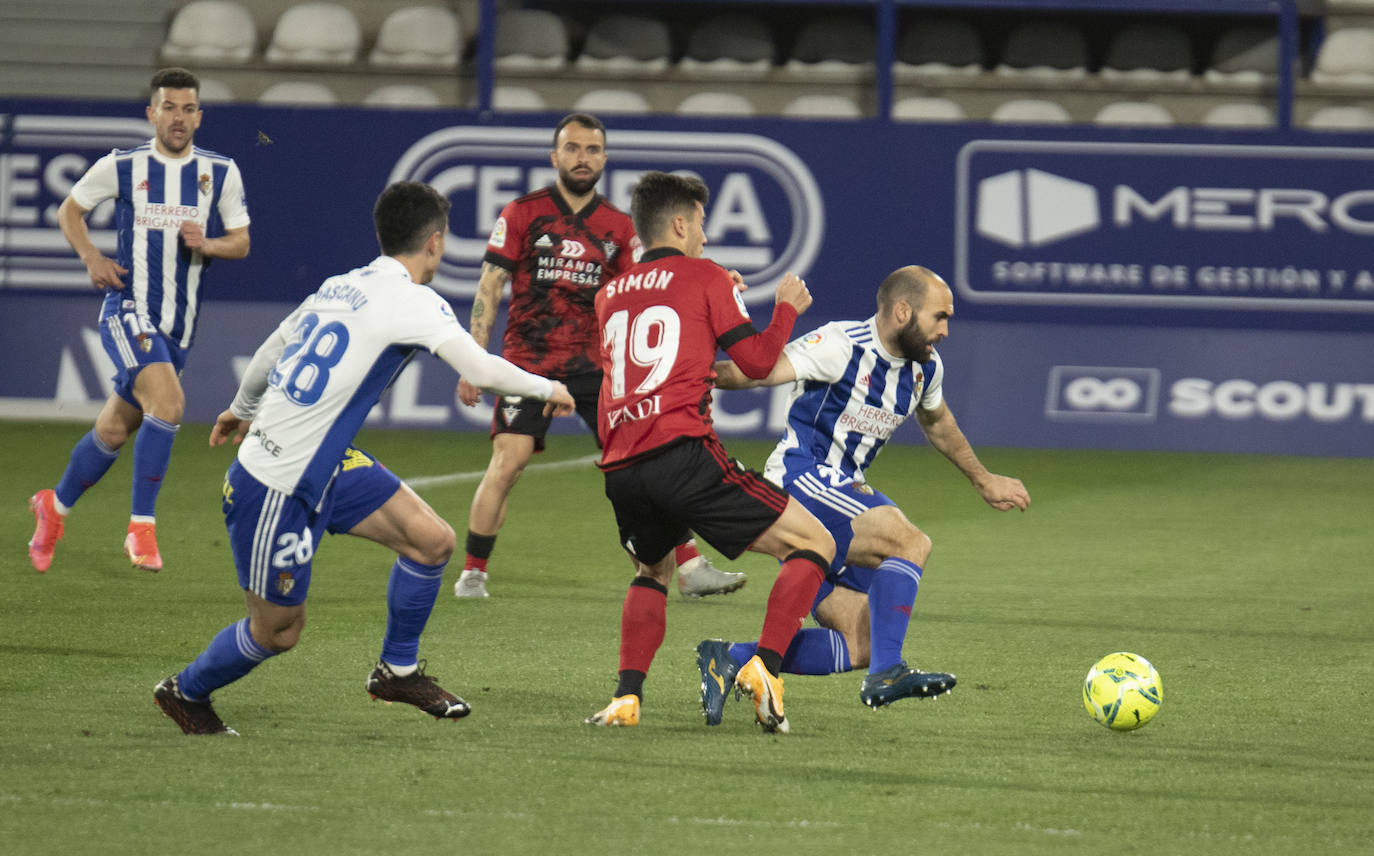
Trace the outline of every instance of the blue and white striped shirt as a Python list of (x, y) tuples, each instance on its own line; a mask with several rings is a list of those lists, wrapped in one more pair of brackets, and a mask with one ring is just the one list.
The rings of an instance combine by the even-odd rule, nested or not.
[(858, 483), (864, 482), (864, 473), (896, 429), (919, 407), (931, 411), (941, 404), (942, 361), (934, 350), (930, 360), (920, 365), (886, 352), (876, 335), (876, 317), (863, 322), (847, 321), (829, 323), (788, 344), (784, 350), (796, 371), (788, 412), (786, 433), (766, 462), (765, 476), (786, 488), (798, 475), (819, 465), (832, 467)]
[(122, 299), (133, 299), (139, 316), (182, 348), (190, 347), (194, 337), (204, 273), (211, 260), (186, 248), (179, 239), (179, 227), (185, 220), (201, 224), (207, 237), (218, 237), (228, 230), (248, 226), (249, 219), (241, 176), (235, 163), (228, 157), (194, 146), (183, 158), (169, 158), (157, 152), (152, 141), (132, 149), (112, 151), (98, 160), (72, 188), (72, 199), (87, 211), (107, 199), (115, 199), (115, 223), (118, 239), (116, 262), (128, 271), (123, 292), (108, 288), (101, 317), (119, 312)]

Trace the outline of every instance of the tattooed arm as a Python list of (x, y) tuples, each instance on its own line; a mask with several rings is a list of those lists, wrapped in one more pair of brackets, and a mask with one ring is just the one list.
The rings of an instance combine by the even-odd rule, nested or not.
[[(500, 301), (511, 275), (508, 270), (484, 261), (471, 315), (469, 331), (478, 344), (485, 348), (489, 348), (491, 333), (499, 309)], [(457, 389), (457, 398), (463, 405), (474, 406), (480, 399), (481, 389), (460, 378)]]

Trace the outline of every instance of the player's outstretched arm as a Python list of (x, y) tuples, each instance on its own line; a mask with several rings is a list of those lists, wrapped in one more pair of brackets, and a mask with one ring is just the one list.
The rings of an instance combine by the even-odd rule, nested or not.
[[(484, 261), (470, 318), (469, 332), (478, 345), (485, 349), (489, 347), (491, 331), (496, 319), (501, 298), (512, 275), (508, 270)], [(460, 378), (456, 392), (457, 398), (463, 405), (474, 406), (480, 401), (481, 389), (464, 378)]]
[(942, 402), (936, 409), (929, 411), (917, 408), (917, 418), (929, 442), (960, 470), (990, 506), (998, 510), (1007, 511), (1015, 508), (1026, 511), (1031, 499), (1021, 480), (989, 472), (978, 458), (971, 445), (961, 430), (946, 403)]
[(232, 410), (228, 409), (219, 414), (210, 434), (209, 443), (210, 447), (218, 447), (231, 439), (235, 446), (240, 444), (249, 427), (251, 420), (242, 418), (234, 414)]
[(716, 386), (723, 389), (743, 389), (768, 386), (775, 386), (796, 381), (796, 372), (790, 358), (784, 353), (779, 355), (778, 360), (768, 375), (760, 379), (749, 378), (732, 360), (718, 361), (712, 365), (716, 375)]

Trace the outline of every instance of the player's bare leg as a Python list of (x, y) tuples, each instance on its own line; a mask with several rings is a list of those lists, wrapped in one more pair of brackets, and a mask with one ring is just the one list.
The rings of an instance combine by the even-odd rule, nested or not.
[(470, 546), (463, 571), (455, 585), (455, 597), (484, 598), (489, 596), (486, 587), (487, 577), (486, 556), (473, 556), (474, 548), (489, 555), (492, 543), (504, 523), (509, 497), (533, 455), (535, 442), (532, 436), (519, 434), (501, 433), (493, 437), (493, 453), (486, 471), (474, 494), (470, 510), (468, 530), (470, 542), (481, 542), (483, 547)]

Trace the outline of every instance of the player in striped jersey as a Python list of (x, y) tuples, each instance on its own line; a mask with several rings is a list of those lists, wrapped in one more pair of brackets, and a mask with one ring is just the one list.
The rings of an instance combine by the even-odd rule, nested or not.
[(468, 704), (439, 687), (418, 662), (419, 640), (441, 586), (443, 572), (457, 540), (451, 527), (397, 477), (349, 444), (379, 397), (418, 351), (428, 350), (454, 368), (495, 391), (542, 400), (551, 415), (570, 415), (575, 401), (562, 384), (525, 371), (483, 350), (456, 320), (447, 302), (424, 284), (431, 281), (443, 257), (449, 202), (430, 186), (400, 181), (384, 189), (373, 210), (382, 255), (366, 266), (329, 279), (282, 322), (256, 352), (230, 408), (220, 415), (209, 439), (212, 446), (244, 440), (223, 484), (223, 512), (249, 616), (224, 628), (190, 666), (157, 684), (155, 702), (188, 734), (232, 733), (211, 708), (210, 693), (244, 676), (264, 660), (293, 648), (301, 634), (315, 551), (325, 531), (346, 532), (396, 550), (387, 591), (388, 619), (380, 660), (365, 684), (372, 697), (411, 704), (437, 718), (459, 719), (469, 712)]
[[(109, 470), (123, 445), (136, 433), (130, 522), (123, 548), (133, 566), (155, 572), (163, 566), (155, 535), (155, 505), (185, 405), (179, 376), (194, 337), (205, 273), (213, 258), (240, 259), (249, 253), (249, 219), (239, 170), (230, 158), (195, 146), (192, 139), (202, 120), (197, 79), (185, 69), (168, 68), (154, 75), (146, 115), (155, 132), (150, 142), (129, 150), (116, 150), (98, 160), (75, 185), (58, 210), (58, 221), (65, 237), (87, 267), (93, 286), (105, 293), (99, 323), (102, 342), (116, 368), (114, 387), (90, 432), (78, 442), (55, 489), (41, 490), (29, 500), (37, 525), (28, 549), (33, 566), (42, 573), (50, 566), (56, 541), (62, 537), (65, 517), (77, 500)], [(91, 240), (84, 218), (97, 204), (113, 198), (119, 246), (115, 260), (104, 256)]]
[[(768, 459), (765, 473), (820, 519), (835, 539), (837, 559), (814, 603), (813, 614), (821, 627), (804, 629), (793, 639), (782, 668), (800, 674), (826, 674), (869, 666), (859, 696), (873, 708), (904, 698), (937, 696), (954, 687), (954, 675), (910, 669), (901, 654), (920, 578), (931, 549), (931, 539), (907, 519), (892, 500), (866, 483), (866, 471), (896, 429), (914, 415), (929, 442), (960, 470), (990, 506), (1001, 511), (1029, 508), (1029, 494), (1019, 480), (989, 472), (981, 463), (942, 396), (943, 364), (934, 347), (948, 335), (948, 322), (953, 312), (953, 293), (939, 276), (924, 268), (910, 265), (889, 274), (877, 290), (878, 313), (865, 321), (830, 323), (788, 344), (769, 376), (753, 381), (729, 361), (715, 363), (718, 387), (732, 389), (793, 383), (786, 434)], [(734, 644), (709, 639), (697, 647), (707, 723), (718, 724), (725, 699), (719, 688), (752, 655), (754, 643)]]

